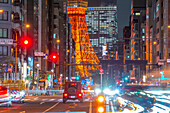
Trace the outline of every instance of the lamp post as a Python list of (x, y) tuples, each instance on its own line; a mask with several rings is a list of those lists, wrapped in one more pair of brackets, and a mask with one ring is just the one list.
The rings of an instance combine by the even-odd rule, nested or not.
[(17, 44), (18, 40), (17, 33), (17, 29), (25, 26), (27, 28), (29, 28), (31, 26), (28, 24), (24, 25), (22, 25), (14, 29), (15, 34), (16, 38), (15, 36), (16, 40), (15, 38), (16, 43), (15, 48), (15, 82), (17, 79)]
[(37, 89), (38, 91), (39, 81), (39, 66), (41, 65), (37, 64)]

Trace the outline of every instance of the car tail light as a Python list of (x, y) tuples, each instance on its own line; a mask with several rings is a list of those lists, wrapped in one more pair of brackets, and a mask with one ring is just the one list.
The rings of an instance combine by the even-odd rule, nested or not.
[(68, 93), (64, 93), (64, 97), (68, 97)]
[(71, 83), (71, 86), (75, 86), (75, 83)]
[(78, 93), (78, 97), (82, 97), (82, 93)]

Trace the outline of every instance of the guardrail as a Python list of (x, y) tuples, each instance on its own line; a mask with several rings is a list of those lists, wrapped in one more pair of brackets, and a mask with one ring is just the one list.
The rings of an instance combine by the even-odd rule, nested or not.
[(45, 95), (43, 96), (47, 95), (45, 96), (56, 95), (62, 95), (64, 91), (65, 90), (26, 90), (25, 93), (27, 96), (42, 96)]

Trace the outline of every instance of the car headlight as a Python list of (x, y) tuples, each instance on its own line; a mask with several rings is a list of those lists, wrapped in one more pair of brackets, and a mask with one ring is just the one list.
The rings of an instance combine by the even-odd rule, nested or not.
[(111, 94), (111, 93), (110, 89), (104, 89), (103, 93), (104, 91), (104, 94)]
[(117, 88), (115, 91), (115, 94), (119, 94), (119, 90)]
[(96, 89), (95, 92), (96, 94), (100, 94), (101, 92), (101, 90), (100, 89)]

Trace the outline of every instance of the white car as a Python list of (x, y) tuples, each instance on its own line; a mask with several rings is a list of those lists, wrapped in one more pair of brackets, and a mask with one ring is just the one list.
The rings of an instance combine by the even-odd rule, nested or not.
[(24, 91), (12, 90), (11, 92), (10, 90), (11, 101), (14, 102), (24, 103), (25, 96), (25, 92)]
[(8, 92), (8, 89), (6, 87), (2, 86), (0, 86), (0, 106), (2, 106), (7, 105), (5, 106), (10, 107), (12, 105), (11, 98)]

